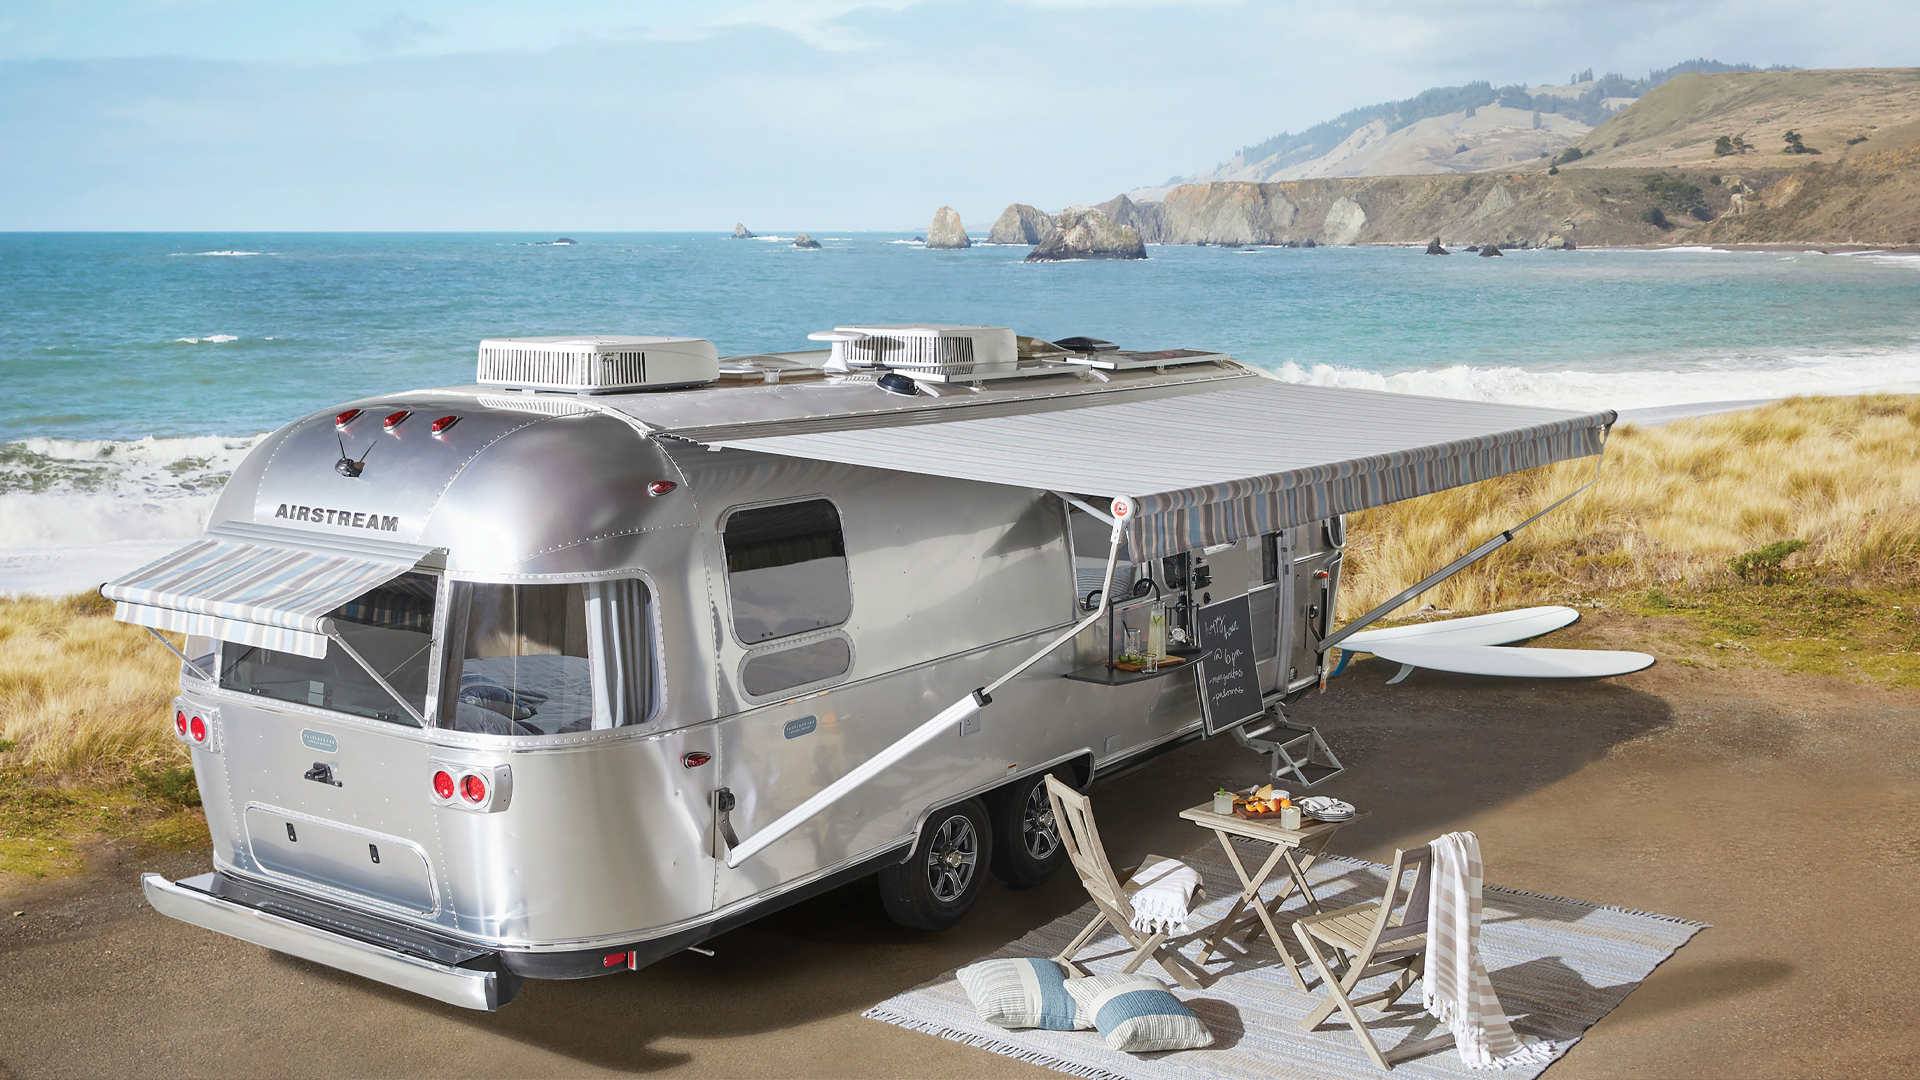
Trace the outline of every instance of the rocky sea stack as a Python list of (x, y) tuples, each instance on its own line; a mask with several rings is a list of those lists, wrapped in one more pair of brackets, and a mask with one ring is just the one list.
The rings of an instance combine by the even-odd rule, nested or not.
[(796, 235), (793, 245), (795, 248), (806, 249), (820, 249), (822, 245), (805, 232), (801, 232)]
[(1115, 222), (1101, 210), (1089, 207), (1068, 207), (1055, 218), (1055, 232), (1043, 239), (1026, 257), (1026, 261), (1053, 261), (1079, 259), (1146, 259), (1144, 244), (1136, 229)]
[(1503, 254), (1497, 244), (1490, 243), (1481, 248), (1478, 256), (1482, 257), (1503, 256)]
[(736, 223), (732, 234), (732, 238), (737, 239), (748, 239), (755, 238), (756, 235), (750, 231), (741, 223)]
[(1435, 237), (1426, 248), (1425, 254), (1430, 255), (1447, 255), (1452, 253), (1443, 247), (1438, 237)]
[(958, 214), (949, 206), (942, 206), (935, 214), (926, 236), (926, 247), (938, 249), (964, 249), (972, 247), (972, 243)]
[(1011, 204), (1003, 212), (991, 228), (987, 242), (995, 244), (1022, 245), (1035, 245), (1040, 243), (1056, 230), (1054, 218), (1029, 204)]

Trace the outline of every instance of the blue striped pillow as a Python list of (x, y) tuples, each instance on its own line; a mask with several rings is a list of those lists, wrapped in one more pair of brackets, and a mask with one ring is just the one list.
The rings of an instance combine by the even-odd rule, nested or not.
[(1110, 974), (1069, 981), (1066, 986), (1078, 1005), (1079, 1015), (1091, 1017), (1110, 1049), (1136, 1053), (1199, 1048), (1213, 1045), (1213, 1036), (1199, 1019), (1154, 978), (1137, 974)]
[(955, 973), (982, 1021), (1010, 1029), (1039, 1028), (1054, 1030), (1085, 1030), (1093, 1026), (1079, 1018), (1074, 998), (1068, 993), (1062, 968), (1051, 960), (1035, 958), (1013, 958), (982, 961), (962, 968)]

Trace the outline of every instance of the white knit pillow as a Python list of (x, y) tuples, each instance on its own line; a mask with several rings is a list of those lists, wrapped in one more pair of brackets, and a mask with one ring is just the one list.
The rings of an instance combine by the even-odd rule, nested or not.
[(1213, 1036), (1199, 1019), (1168, 991), (1165, 985), (1152, 977), (1136, 974), (1112, 974), (1067, 981), (1066, 987), (1077, 1003), (1079, 1016), (1091, 1018), (1110, 1049), (1137, 1053), (1153, 1051), (1202, 1048), (1213, 1044)]
[(1082, 1015), (1064, 985), (1066, 980), (1060, 966), (1052, 960), (1035, 958), (1012, 958), (981, 961), (958, 970), (955, 974), (982, 1020), (1008, 1029), (1037, 1028), (1056, 1030), (1085, 1030), (1093, 1028), (1089, 1014)]

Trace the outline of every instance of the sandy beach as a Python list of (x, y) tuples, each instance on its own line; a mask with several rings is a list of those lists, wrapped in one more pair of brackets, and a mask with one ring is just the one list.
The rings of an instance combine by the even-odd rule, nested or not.
[[(1598, 683), (1545, 685), (1423, 673), (1387, 688), (1391, 665), (1367, 660), (1294, 710), (1297, 720), (1319, 725), (1350, 768), (1325, 788), (1374, 812), (1338, 838), (1335, 851), (1378, 859), (1451, 828), (1480, 834), (1491, 883), (1712, 922), (1553, 1067), (1553, 1076), (1787, 1077), (1911, 1075), (1920, 1065), (1910, 1033), (1920, 1009), (1889, 931), (1906, 916), (1920, 854), (1907, 823), (1915, 809), (1911, 725), (1920, 693), (1754, 669), (1694, 645), (1683, 621), (1599, 613), (1557, 635), (1566, 645), (1651, 649), (1669, 660), (1639, 674)], [(1052, 1076), (1056, 1073), (860, 1017), (872, 1004), (966, 962), (1085, 902), (1070, 877), (1021, 893), (992, 882), (969, 920), (945, 934), (912, 933), (887, 923), (871, 883), (855, 884), (715, 940), (713, 958), (685, 953), (638, 973), (572, 983), (533, 983), (501, 1014), (472, 1014), (171, 921), (147, 908), (137, 891), (137, 872), (197, 873), (206, 852), (162, 853), (104, 850), (85, 878), (13, 894), (0, 935), (0, 1014), (8, 1017), (0, 1076), (525, 1075)], [(1203, 836), (1174, 815), (1220, 781), (1253, 782), (1261, 762), (1223, 739), (1189, 746), (1091, 792), (1115, 862), (1197, 846)]]

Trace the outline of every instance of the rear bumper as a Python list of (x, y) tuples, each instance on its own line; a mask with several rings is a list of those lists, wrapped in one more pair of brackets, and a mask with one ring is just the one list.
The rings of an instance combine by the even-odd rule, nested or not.
[(492, 1011), (510, 1002), (524, 980), (503, 966), (498, 955), (395, 928), (381, 928), (344, 912), (330, 913), (320, 907), (232, 881), (219, 874), (207, 874), (175, 883), (157, 874), (142, 875), (143, 892), (151, 905), (165, 915), (246, 941), (465, 1008)]

